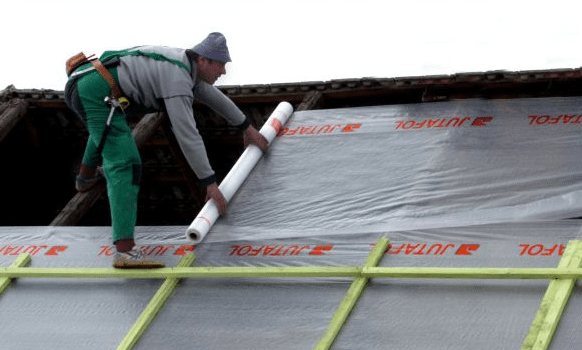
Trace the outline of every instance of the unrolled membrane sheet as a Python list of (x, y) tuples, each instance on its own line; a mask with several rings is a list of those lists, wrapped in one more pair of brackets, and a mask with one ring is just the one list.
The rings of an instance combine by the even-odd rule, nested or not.
[[(518, 349), (527, 333), (549, 282), (533, 280), (414, 280), (378, 278), (371, 280), (334, 344), (333, 349)], [(183, 279), (134, 349), (312, 349), (324, 333), (352, 280), (348, 278), (215, 279)], [(18, 279), (0, 297), (0, 337), (2, 349), (115, 349), (161, 285), (161, 280), (93, 279)], [(567, 241), (581, 238), (581, 220), (519, 222), (390, 232), (392, 246), (381, 260), (380, 266), (453, 267), (556, 267)], [(201, 244), (195, 247), (196, 266), (359, 266), (364, 263), (374, 244), (382, 234), (354, 232), (350, 235), (320, 236), (280, 239), (227, 241)], [(8, 266), (22, 251), (32, 253), (32, 267), (107, 267), (111, 261), (110, 228), (64, 227), (1, 227), (0, 232), (0, 267)], [(193, 249), (183, 237), (184, 227), (138, 227), (136, 237), (147, 255), (174, 266), (183, 254)], [(550, 349), (576, 349), (582, 341), (579, 316), (582, 312), (582, 291), (578, 285), (574, 290), (558, 328)]]
[[(251, 172), (253, 168), (264, 154), (257, 145), (249, 144), (243, 153), (226, 176), (221, 182), (219, 186), (219, 190), (223, 195), (226, 202), (228, 203)], [(187, 229), (186, 236), (195, 243), (200, 243), (204, 238), (219, 216), (218, 207), (212, 198), (203, 207)], [(281, 102), (271, 114), (263, 126), (259, 131), (271, 147), (277, 135), (288, 119), (293, 112), (293, 108), (291, 104), (287, 102)]]
[[(582, 98), (555, 98), (514, 100), (473, 100), (366, 108), (296, 112), (273, 147), (264, 156), (230, 204), (228, 214), (218, 220), (203, 244), (196, 246), (196, 266), (361, 266), (379, 236), (386, 234), (393, 244), (380, 266), (507, 267), (555, 267), (568, 240), (581, 239), (580, 220), (559, 220), (580, 215), (582, 174), (580, 126)], [(524, 280), (430, 280), (374, 279), (367, 287), (334, 345), (333, 349), (519, 349), (533, 319), (548, 281)], [(349, 286), (351, 279), (236, 279), (183, 280), (135, 349), (193, 348), (208, 349), (311, 349), (323, 334)], [(0, 297), (0, 349), (58, 348), (111, 349), (118, 345), (162, 282), (155, 280), (84, 280), (20, 279)], [(8, 266), (22, 251), (33, 254), (32, 267), (102, 267), (111, 265), (110, 228), (64, 227), (4, 227), (0, 229), (0, 266)], [(186, 227), (138, 227), (136, 238), (147, 254), (174, 266), (183, 254), (194, 249), (182, 236)], [(582, 312), (582, 293), (576, 285), (550, 349), (576, 349), (582, 342), (579, 316)]]
[(582, 97), (565, 98), (514, 99), (502, 100), (463, 100), (447, 102), (295, 112), (277, 141), (254, 170), (229, 206), (228, 214), (219, 220), (206, 239), (212, 241), (334, 234), (440, 227), (518, 220), (553, 219), (580, 217), (582, 210)]

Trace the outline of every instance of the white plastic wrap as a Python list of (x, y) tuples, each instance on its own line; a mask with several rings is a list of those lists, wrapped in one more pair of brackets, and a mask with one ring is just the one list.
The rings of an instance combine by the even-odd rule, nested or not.
[[(249, 178), (223, 190), (232, 198), (228, 214), (218, 220), (202, 245), (184, 239), (184, 227), (137, 227), (136, 239), (147, 255), (174, 267), (183, 253), (195, 251), (197, 266), (362, 266), (378, 236), (387, 235), (392, 245), (383, 257), (380, 266), (441, 267), (556, 267), (569, 240), (582, 238), (581, 220), (559, 220), (582, 215), (582, 97), (499, 100), (478, 100), (297, 112), (267, 154), (254, 168)], [(519, 349), (548, 286), (548, 280), (465, 280), (373, 278), (334, 343), (334, 349)], [(137, 344), (135, 349), (312, 349), (320, 339), (353, 280), (348, 278), (286, 279), (185, 279)], [(159, 280), (55, 280), (23, 278), (12, 284), (1, 296), (0, 338), (7, 349), (114, 349), (161, 285)], [(32, 253), (32, 267), (110, 267), (114, 250), (109, 227), (0, 227), (0, 266), (9, 266), (21, 252)], [(582, 287), (577, 283), (554, 336), (551, 349), (576, 349), (581, 345), (580, 318), (582, 311)]]
[[(219, 186), (219, 188), (228, 203), (229, 202), (263, 155), (262, 151), (255, 145), (250, 144), (245, 150)], [(214, 201), (210, 200), (205, 205), (188, 228), (185, 235), (191, 240), (197, 243), (202, 241), (219, 216), (218, 210)], [(273, 112), (260, 130), (260, 132), (267, 140), (270, 146), (278, 133), (285, 124), (293, 112), (293, 107), (287, 102), (281, 102)]]
[(303, 111), (295, 112), (266, 158), (258, 164), (230, 204), (228, 214), (218, 221), (207, 238), (211, 241), (350, 234), (357, 232), (377, 232), (459, 226), (509, 221), (570, 218), (582, 216), (582, 97), (490, 100), (479, 99), (432, 103)]
[[(333, 349), (472, 350), (519, 349), (534, 317), (548, 284), (548, 280), (471, 280), (374, 278), (368, 285), (333, 345)], [(352, 282), (351, 278), (209, 278), (182, 280), (173, 294), (137, 343), (134, 349), (275, 349), (280, 350), (313, 349), (325, 331)], [(3, 349), (17, 350), (40, 349), (115, 349), (160, 287), (162, 280), (110, 279), (57, 279), (19, 278), (1, 295), (0, 334)], [(386, 267), (556, 267), (565, 244), (572, 239), (580, 239), (580, 220), (538, 221), (394, 232), (387, 234), (392, 244), (379, 265)], [(355, 231), (350, 235), (330, 235), (316, 237), (231, 241), (197, 244), (195, 250), (197, 267), (220, 266), (362, 266), (381, 233), (362, 233)], [(32, 254), (32, 267), (111, 267), (113, 245), (109, 227), (0, 227), (0, 267), (9, 266), (22, 251)], [(136, 227), (136, 238), (147, 256), (175, 266), (183, 254), (195, 247), (184, 242), (184, 227)], [(574, 290), (553, 339), (551, 349), (578, 349), (582, 341), (579, 318), (582, 311), (582, 288), (579, 284)]]

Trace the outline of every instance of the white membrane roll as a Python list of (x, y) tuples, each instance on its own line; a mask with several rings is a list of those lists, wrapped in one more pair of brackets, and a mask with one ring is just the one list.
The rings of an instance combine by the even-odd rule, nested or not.
[[(264, 154), (255, 144), (250, 144), (239, 158), (227, 175), (218, 187), (228, 203)], [(219, 216), (218, 210), (214, 200), (210, 199), (205, 205), (192, 222), (186, 232), (186, 237), (196, 243), (200, 243), (205, 237)], [(293, 112), (293, 108), (291, 104), (287, 102), (281, 102), (271, 114), (259, 132), (264, 136), (271, 146), (278, 133), (285, 124)]]

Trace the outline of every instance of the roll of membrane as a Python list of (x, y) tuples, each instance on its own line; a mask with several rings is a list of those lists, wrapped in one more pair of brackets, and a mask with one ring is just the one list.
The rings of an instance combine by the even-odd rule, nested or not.
[[(219, 189), (225, 198), (227, 202), (229, 202), (261, 158), (263, 154), (259, 147), (250, 143), (219, 186)], [(213, 199), (207, 202), (187, 229), (186, 236), (195, 243), (199, 243), (204, 239), (211, 228), (219, 217), (218, 209)], [(259, 132), (265, 137), (271, 147), (278, 133), (285, 124), (293, 112), (293, 108), (291, 104), (287, 102), (281, 102), (271, 114)]]

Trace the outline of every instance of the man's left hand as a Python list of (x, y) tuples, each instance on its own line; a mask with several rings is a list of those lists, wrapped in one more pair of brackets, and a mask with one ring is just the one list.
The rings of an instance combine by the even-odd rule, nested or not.
[(213, 199), (217, 207), (218, 211), (220, 215), (224, 215), (226, 212), (227, 206), (227, 202), (225, 198), (219, 188), (216, 182), (213, 183), (207, 186), (206, 191), (206, 201)]

